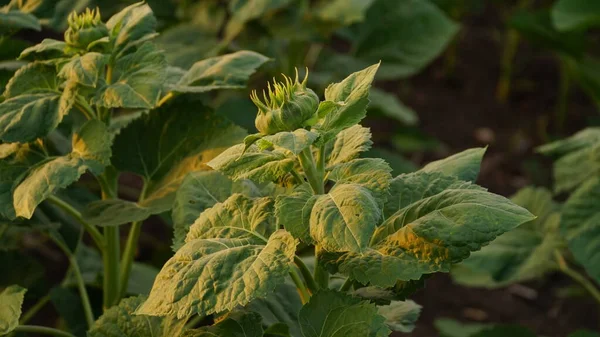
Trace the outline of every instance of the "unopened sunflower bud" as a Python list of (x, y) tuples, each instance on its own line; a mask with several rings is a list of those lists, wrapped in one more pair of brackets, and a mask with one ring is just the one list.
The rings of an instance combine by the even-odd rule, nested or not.
[(86, 49), (89, 44), (102, 38), (108, 36), (108, 30), (104, 23), (102, 22), (99, 9), (91, 10), (88, 8), (86, 11), (78, 15), (76, 12), (71, 13), (68, 18), (68, 23), (69, 27), (64, 34), (64, 38), (66, 43), (77, 48)]
[(268, 89), (268, 96), (263, 90), (263, 95), (264, 101), (261, 101), (255, 90), (251, 95), (251, 99), (258, 108), (258, 112), (255, 122), (256, 128), (264, 135), (270, 135), (284, 131), (293, 131), (302, 127), (309, 125), (311, 120), (314, 120), (319, 102), (318, 96), (310, 89), (306, 87), (308, 75), (308, 71), (303, 81), (299, 83), (297, 70), (295, 80), (284, 75), (284, 82), (279, 82), (273, 81), (273, 87), (269, 82)]

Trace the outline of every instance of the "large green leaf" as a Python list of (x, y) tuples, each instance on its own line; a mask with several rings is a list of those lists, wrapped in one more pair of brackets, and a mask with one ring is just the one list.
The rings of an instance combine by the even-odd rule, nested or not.
[(19, 69), (7, 85), (3, 96), (7, 99), (0, 104), (0, 140), (7, 142), (29, 142), (49, 134), (61, 121), (69, 111), (73, 103), (71, 92), (66, 90), (62, 95), (58, 90), (57, 74), (53, 66), (46, 65), (42, 63), (34, 62)]
[[(206, 56), (212, 56), (211, 52), (219, 45), (219, 41), (216, 35), (212, 32), (207, 32), (203, 25), (195, 21), (191, 23), (184, 22), (173, 26), (161, 32), (155, 41), (160, 49), (164, 50), (168, 64), (174, 66), (184, 69), (188, 69), (196, 62), (202, 59)], [(216, 23), (220, 18), (213, 17), (205, 22), (209, 24)], [(198, 5), (213, 3), (209, 1), (200, 3)], [(197, 43), (200, 39), (203, 43)], [(171, 84), (176, 84), (176, 81)], [(218, 9), (223, 10), (223, 8)]]
[(376, 306), (367, 301), (363, 301), (345, 294), (329, 290), (324, 290), (313, 295), (308, 303), (300, 310), (299, 319), (303, 337), (377, 337), (388, 336), (391, 332), (384, 323), (385, 318), (379, 314)]
[(342, 82), (330, 84), (325, 90), (325, 102), (321, 102), (319, 109), (325, 104), (331, 105), (331, 109), (323, 119), (317, 124), (316, 128), (324, 132), (335, 134), (360, 122), (366, 115), (366, 110), (369, 103), (369, 90), (380, 64), (378, 63), (367, 68), (352, 74), (343, 80)]
[(441, 337), (503, 337), (507, 336), (516, 337), (536, 337), (536, 335), (527, 328), (522, 326), (514, 325), (499, 325), (476, 323), (468, 323), (464, 324), (460, 322), (449, 319), (439, 319), (435, 321), (435, 325), (440, 334)]
[(418, 118), (416, 112), (401, 102), (396, 95), (376, 88), (371, 88), (370, 93), (370, 98), (371, 102), (369, 106), (369, 110), (378, 110), (387, 116), (407, 125), (414, 125), (418, 122)]
[(78, 180), (81, 175), (88, 170), (95, 174), (100, 174), (106, 165), (110, 163), (111, 152), (110, 148), (111, 142), (110, 136), (105, 125), (97, 120), (90, 120), (74, 135), (72, 145), (73, 149), (71, 153), (63, 156), (49, 158), (37, 164), (28, 171), (24, 178), (14, 190), (13, 197), (13, 204), (17, 215), (30, 219), (37, 205), (58, 190), (66, 187)]
[(509, 24), (524, 36), (535, 44), (545, 48), (548, 48), (556, 52), (576, 57), (581, 57), (584, 51), (586, 43), (585, 36), (582, 31), (577, 31), (563, 32), (559, 31), (554, 27), (549, 10), (539, 10), (535, 11), (519, 12), (513, 15), (510, 19)]
[(86, 332), (88, 328), (86, 322), (85, 313), (82, 309), (82, 302), (76, 290), (60, 286), (51, 289), (49, 295), (50, 300), (57, 312), (63, 320), (71, 333), (76, 336), (86, 336)]
[(382, 215), (376, 199), (366, 188), (356, 184), (338, 184), (326, 194), (319, 196), (316, 200), (310, 216), (310, 235), (324, 250), (337, 252), (346, 251), (355, 252), (359, 254), (367, 249), (372, 236)]
[(158, 275), (148, 300), (137, 310), (137, 314), (164, 315), (174, 314), (181, 318), (194, 314), (207, 315), (233, 309), (238, 306), (244, 306), (254, 299), (264, 297), (275, 289), (289, 271), (295, 252), (296, 245), (293, 237), (282, 229), (272, 235), (266, 243), (257, 238), (229, 239), (200, 239), (186, 242), (165, 265)]
[(391, 173), (391, 168), (383, 159), (365, 158), (355, 159), (346, 163), (335, 165), (327, 178), (339, 184), (355, 184), (367, 188), (382, 207), (387, 198), (389, 186), (392, 178)]
[(338, 133), (332, 145), (332, 148), (328, 152), (329, 156), (326, 164), (330, 167), (334, 165), (346, 162), (356, 158), (363, 152), (368, 151), (371, 147), (372, 143), (370, 130), (360, 125), (355, 125)]
[(113, 16), (107, 21), (106, 25), (109, 30), (110, 39), (113, 41), (113, 54), (118, 54), (122, 53), (131, 47), (139, 43), (139, 41), (143, 41), (154, 35), (157, 22), (149, 5), (144, 2), (139, 2), (129, 6)]
[(263, 324), (267, 326), (272, 326), (276, 324), (285, 324), (289, 329), (291, 336), (301, 336), (300, 326), (298, 320), (298, 315), (302, 305), (297, 289), (293, 284), (284, 283), (277, 286), (275, 290), (265, 298), (257, 299), (253, 301), (248, 305), (248, 309), (256, 312), (261, 315)]
[(465, 324), (448, 318), (435, 319), (434, 325), (439, 332), (441, 337), (469, 337), (485, 329), (494, 326), (490, 324), (475, 323)]
[(561, 31), (565, 31), (577, 29), (583, 29), (595, 26), (600, 24), (600, 3), (596, 1), (578, 0), (559, 0), (554, 3), (551, 14), (553, 22), (557, 29)]
[(253, 51), (239, 51), (230, 54), (209, 58), (195, 63), (181, 78), (171, 89), (176, 92), (184, 92), (199, 93), (222, 89), (240, 89), (245, 87), (250, 76), (262, 65), (271, 59)]
[(490, 244), (475, 252), (467, 259), (452, 270), (452, 277), (459, 283), (471, 286), (480, 286), (493, 288), (542, 276), (556, 267), (554, 253), (562, 249), (563, 244), (562, 239), (558, 231), (560, 216), (557, 205), (553, 202), (551, 192), (541, 188), (525, 188), (510, 199), (516, 204), (525, 208), (538, 217), (534, 220), (526, 223), (500, 236)]
[(228, 149), (207, 164), (214, 169), (222, 172), (231, 178), (235, 181), (242, 179), (248, 179), (259, 182), (267, 182), (276, 180), (286, 174), (293, 169), (294, 163), (294, 159), (288, 157), (281, 151), (276, 149), (272, 151), (266, 150), (261, 150), (258, 146), (254, 145), (245, 150), (246, 146), (243, 144), (239, 144)]
[(162, 213), (160, 208), (146, 206), (144, 203), (139, 203), (118, 199), (109, 199), (107, 200), (100, 200), (87, 204), (82, 215), (87, 222), (93, 225), (105, 227), (116, 226), (132, 222), (145, 220), (152, 215)]
[(215, 325), (187, 331), (184, 335), (184, 337), (255, 337), (263, 337), (263, 328), (261, 322), (261, 316), (255, 312), (235, 311), (228, 315), (224, 320), (220, 321)]
[(31, 29), (39, 31), (41, 30), (41, 26), (39, 21), (34, 15), (18, 10), (6, 10), (0, 9), (0, 32), (3, 33), (12, 31), (13, 32), (22, 29)]
[(354, 43), (355, 54), (361, 59), (368, 62), (375, 62), (382, 61), (381, 71), (378, 76), (382, 79), (390, 79), (410, 76), (418, 72), (436, 58), (446, 47), (458, 32), (459, 26), (428, 0), (408, 0), (400, 2), (393, 0), (377, 0), (367, 11), (365, 22), (358, 26), (358, 36)]
[(167, 64), (163, 52), (157, 49), (155, 45), (147, 41), (133, 52), (117, 60), (113, 70), (113, 78), (111, 83), (106, 83), (102, 78), (99, 82), (99, 88), (96, 92), (93, 103), (103, 107), (112, 108), (139, 108), (150, 109), (155, 107), (160, 97), (162, 87), (167, 75)]
[(144, 336), (163, 337), (177, 337), (181, 335), (186, 322), (185, 319), (179, 320), (174, 317), (156, 317), (134, 314), (136, 309), (144, 302), (145, 296), (137, 296), (123, 299), (119, 304), (108, 309), (104, 313), (94, 324), (87, 333), (88, 337), (140, 337)]
[(600, 226), (597, 225), (600, 218), (600, 208), (598, 204), (600, 201), (600, 178), (594, 178), (587, 181), (578, 188), (569, 198), (564, 205), (560, 225), (561, 232), (564, 236), (568, 244), (570, 250), (575, 258), (596, 281), (600, 282)]
[(294, 155), (298, 155), (304, 150), (308, 148), (316, 141), (319, 136), (317, 133), (305, 130), (306, 129), (299, 129), (292, 132), (281, 132), (261, 138), (257, 143), (259, 147), (264, 148), (274, 147), (281, 150), (289, 152)]
[(233, 1), (229, 3), (229, 9), (231, 16), (225, 28), (225, 37), (224, 35), (225, 42), (230, 42), (242, 31), (246, 23), (247, 22), (261, 17), (270, 11), (272, 11), (286, 6), (292, 2), (292, 0), (242, 0), (240, 1)]
[(560, 157), (555, 161), (553, 173), (555, 182), (554, 189), (557, 193), (572, 190), (587, 180), (596, 176), (600, 170), (600, 129), (596, 128), (588, 128), (566, 139), (555, 142), (542, 146), (537, 149), (540, 153)]
[(8, 334), (18, 326), (25, 294), (27, 290), (17, 285), (13, 285), (4, 289), (0, 294), (0, 303), (3, 303), (0, 307), (0, 334), (3, 335)]
[(20, 144), (13, 154), (11, 154), (4, 158), (0, 162), (0, 219), (4, 218), (9, 219), (15, 219), (16, 217), (15, 211), (13, 205), (13, 194), (15, 183), (20, 181), (29, 168), (44, 158), (38, 151), (35, 145), (31, 144)]
[(86, 86), (95, 87), (98, 81), (99, 76), (103, 73), (104, 67), (108, 60), (108, 56), (95, 52), (87, 53), (81, 56), (76, 56), (63, 66), (58, 75), (59, 76)]
[(185, 240), (186, 243), (199, 239), (222, 238), (233, 238), (256, 237), (265, 240), (277, 229), (276, 224), (276, 220), (273, 213), (274, 205), (273, 199), (269, 197), (259, 198), (250, 198), (240, 194), (236, 193), (221, 203), (217, 203), (212, 207), (204, 211), (199, 217), (191, 226)]
[(600, 128), (596, 127), (589, 127), (565, 139), (560, 140), (538, 147), (536, 150), (542, 154), (554, 156), (561, 156), (569, 153), (578, 150), (600, 143)]
[(19, 59), (34, 59), (38, 58), (43, 59), (50, 59), (59, 57), (64, 56), (67, 45), (65, 42), (52, 39), (45, 39), (38, 44), (27, 48), (23, 50), (19, 56)]
[[(396, 192), (401, 203), (399, 210), (388, 217), (382, 225), (378, 227), (371, 241), (371, 246), (361, 254), (350, 252), (338, 254), (332, 253), (323, 255), (323, 263), (327, 264), (332, 270), (341, 272), (364, 284), (369, 283), (376, 286), (391, 287), (399, 280), (415, 280), (426, 274), (442, 271), (447, 273), (451, 265), (467, 258), (472, 251), (476, 251), (503, 233), (533, 219), (529, 212), (500, 196), (489, 193), (468, 183), (451, 184), (444, 188), (440, 186), (438, 174), (421, 173), (410, 177), (415, 181)], [(426, 192), (421, 200), (413, 200), (424, 188)], [(434, 194), (427, 191), (427, 186), (441, 190)], [(404, 203), (403, 192), (407, 192), (408, 202)]]
[(432, 162), (423, 167), (420, 171), (425, 172), (439, 172), (451, 176), (457, 177), (459, 180), (475, 182), (479, 173), (481, 162), (487, 148), (472, 148), (451, 156), (444, 159)]
[(33, 62), (26, 65), (17, 70), (14, 75), (8, 83), (3, 94), (6, 99), (13, 98), (25, 94), (53, 93), (57, 93), (59, 84), (55, 66), (46, 64), (41, 62)]
[[(114, 140), (114, 148), (113, 164), (119, 171), (128, 171), (138, 174), (144, 178), (148, 186), (144, 205), (165, 211), (171, 208), (177, 189), (187, 174), (191, 172), (209, 169), (205, 164), (228, 147), (241, 141), (245, 134), (243, 130), (233, 125), (224, 118), (214, 115), (210, 109), (201, 105), (193, 105), (184, 100), (177, 100), (135, 120), (121, 130)], [(131, 148), (136, 148), (136, 156), (131, 155)]]
[(321, 1), (319, 6), (315, 9), (315, 15), (322, 20), (337, 23), (346, 26), (356, 22), (360, 22), (364, 20), (365, 12), (374, 1), (374, 0), (329, 0), (325, 1)]
[(190, 227), (200, 215), (205, 210), (219, 203), (225, 202), (233, 193), (240, 193), (252, 197), (257, 197), (262, 195), (261, 191), (255, 184), (248, 180), (242, 180), (234, 182), (219, 172), (215, 171), (201, 171), (190, 173), (183, 181), (176, 193), (175, 199), (173, 205), (172, 217), (174, 230), (174, 238), (173, 247), (175, 251), (182, 245)]
[(385, 324), (392, 330), (407, 333), (412, 332), (419, 317), (421, 310), (421, 306), (410, 300), (405, 301), (393, 301), (388, 305), (378, 307), (378, 311), (385, 319)]
[(600, 73), (600, 59), (596, 57), (587, 55), (577, 60), (568, 60), (567, 63), (569, 67), (568, 71), (573, 78), (582, 89), (587, 93), (597, 106), (600, 106), (600, 81), (599, 77)]
[(485, 328), (469, 337), (503, 337), (507, 336), (516, 337), (534, 337), (538, 336), (526, 327), (518, 325), (499, 325), (493, 327)]
[(454, 177), (448, 176), (438, 172), (430, 173), (420, 171), (412, 173), (399, 175), (390, 181), (389, 196), (384, 206), (384, 214), (386, 218), (391, 216), (398, 211), (422, 199), (428, 198), (438, 194), (449, 188), (470, 189), (483, 189), (477, 185), (462, 181)]
[(276, 216), (279, 226), (284, 226), (286, 230), (290, 232), (294, 237), (299, 239), (306, 243), (310, 243), (313, 241), (310, 235), (310, 219), (311, 213), (318, 196), (314, 196), (312, 190), (308, 184), (303, 184), (298, 186), (289, 194), (279, 195), (276, 200)]

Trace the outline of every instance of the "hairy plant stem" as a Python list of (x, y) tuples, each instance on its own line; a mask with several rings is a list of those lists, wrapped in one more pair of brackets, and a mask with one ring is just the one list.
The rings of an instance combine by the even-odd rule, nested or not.
[(346, 279), (346, 280), (339, 289), (340, 292), (347, 292), (351, 287), (353, 283), (353, 281), (349, 278)]
[[(120, 284), (121, 288), (119, 294), (122, 298), (126, 293), (130, 273), (134, 258), (135, 253), (137, 249), (140, 234), (143, 221), (137, 221), (132, 223), (131, 228), (129, 232), (127, 242), (123, 254), (121, 261), (120, 278)], [(142, 189), (140, 195), (138, 199), (138, 203), (141, 202), (145, 199), (148, 183), (144, 180)]]
[(307, 286), (311, 293), (313, 293), (313, 294), (318, 291), (319, 287), (315, 281), (313, 277), (313, 276), (308, 268), (304, 263), (298, 256), (294, 256), (294, 262), (300, 271), (301, 274), (305, 281)]
[(290, 172), (294, 177), (296, 180), (298, 184), (302, 184), (304, 181), (304, 180), (298, 172), (294, 169), (293, 168)]
[[(325, 146), (320, 146), (318, 153), (317, 165), (315, 165), (314, 157), (310, 148), (306, 149), (300, 153), (299, 158), (300, 163), (310, 184), (314, 194), (317, 195), (324, 194), (324, 163), (326, 154), (325, 153)], [(319, 265), (318, 256), (320, 248), (317, 244), (315, 247), (315, 261), (314, 278), (317, 284), (320, 288), (327, 289), (329, 285), (329, 273)]]
[(590, 281), (583, 275), (575, 270), (569, 267), (568, 264), (564, 258), (561, 253), (556, 251), (555, 255), (559, 269), (562, 272), (571, 278), (585, 288), (596, 301), (600, 304), (600, 290)]
[(95, 113), (94, 112), (87, 109), (81, 104), (80, 104), (77, 102), (75, 102), (74, 105), (86, 118), (86, 119), (90, 120), (94, 119), (95, 115)]
[(199, 324), (207, 317), (205, 316), (199, 315), (195, 315), (194, 317), (187, 322), (185, 326), (185, 330), (192, 329), (196, 328), (198, 324)]
[(175, 93), (171, 91), (166, 94), (166, 95), (161, 98), (157, 104), (157, 107), (161, 107), (164, 104), (171, 99), (175, 97)]
[(328, 289), (329, 287), (329, 283), (330, 277), (329, 272), (323, 268), (324, 267), (319, 264), (319, 256), (321, 252), (321, 248), (318, 244), (315, 247), (315, 261), (314, 274), (314, 278), (319, 287), (323, 289)]
[(292, 267), (290, 270), (289, 275), (290, 275), (292, 280), (296, 286), (302, 302), (302, 304), (306, 304), (309, 300), (311, 295), (310, 294), (301, 278), (298, 274), (296, 270)]
[(324, 185), (322, 179), (319, 178), (319, 175), (315, 166), (314, 158), (310, 149), (311, 148), (307, 148), (298, 155), (299, 161), (310, 185), (314, 193), (318, 195), (320, 194), (324, 194)]
[(70, 263), (71, 269), (75, 278), (77, 286), (81, 299), (85, 317), (89, 328), (94, 324), (95, 320), (93, 312), (85, 285), (85, 282), (82, 276), (81, 271), (79, 267), (77, 259), (75, 255), (64, 242), (52, 235), (49, 236), (55, 243), (65, 254), (68, 258)]
[(70, 333), (60, 330), (52, 328), (40, 326), (24, 325), (19, 325), (12, 331), (19, 332), (39, 334), (43, 334), (55, 336), (60, 337), (77, 337)]
[(100, 232), (95, 226), (90, 224), (84, 220), (81, 213), (72, 206), (65, 201), (54, 195), (51, 195), (47, 200), (67, 213), (77, 220), (91, 236), (96, 245), (102, 250), (104, 249), (104, 238)]
[[(104, 228), (104, 234), (105, 244), (103, 254), (104, 271), (103, 286), (103, 308), (105, 310), (118, 303), (120, 292), (120, 266), (120, 241), (119, 226), (109, 226)], [(101, 186), (103, 200), (112, 199), (116, 197), (117, 190), (116, 183), (116, 177), (107, 177), (107, 171), (97, 178)]]

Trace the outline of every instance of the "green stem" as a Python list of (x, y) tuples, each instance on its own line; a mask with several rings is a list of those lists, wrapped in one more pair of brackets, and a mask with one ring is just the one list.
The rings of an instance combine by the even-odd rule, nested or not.
[(304, 180), (298, 172), (294, 169), (293, 168), (290, 172), (294, 177), (298, 183), (298, 184), (302, 184), (304, 181)]
[(565, 60), (561, 59), (560, 61), (560, 83), (558, 96), (558, 100), (556, 108), (556, 127), (558, 132), (562, 134), (567, 113), (568, 101), (569, 94), (571, 85), (571, 78), (569, 72), (568, 66)]
[(575, 281), (582, 285), (592, 296), (600, 304), (600, 292), (586, 277), (575, 270), (569, 267), (563, 256), (559, 252), (555, 252), (555, 257), (556, 257), (559, 268), (562, 272), (570, 277)]
[[(103, 290), (104, 295), (103, 302), (103, 306), (105, 310), (118, 303), (120, 291), (120, 286), (119, 282), (120, 270), (119, 266), (120, 262), (120, 241), (119, 226), (110, 226), (104, 228), (104, 234), (105, 242), (103, 260), (104, 267)], [(116, 182), (116, 177), (106, 177), (106, 173), (98, 177), (101, 187), (103, 200), (111, 199), (115, 198), (117, 193)]]
[(316, 195), (324, 194), (324, 185), (322, 180), (320, 179), (315, 166), (314, 158), (309, 147), (299, 154), (298, 158), (306, 176), (313, 191)]
[(54, 235), (50, 235), (50, 237), (55, 243), (67, 256), (69, 260), (72, 272), (73, 272), (77, 285), (78, 291), (79, 291), (88, 327), (90, 327), (94, 324), (95, 320), (93, 312), (85, 285), (85, 282), (82, 276), (81, 271), (79, 267), (78, 262), (76, 257), (66, 244), (59, 239), (57, 239)]
[[(119, 293), (122, 298), (126, 293), (127, 288), (130, 274), (134, 258), (135, 253), (137, 249), (139, 238), (141, 231), (143, 221), (137, 221), (133, 222), (131, 227), (121, 261), (120, 280), (120, 284), (121, 288)], [(143, 201), (145, 197), (148, 184), (144, 180), (142, 189), (140, 195), (138, 199), (138, 203)]]
[(327, 289), (329, 288), (329, 283), (330, 277), (329, 272), (322, 267), (319, 263), (319, 258), (318, 258), (321, 249), (319, 245), (315, 245), (315, 261), (314, 274), (314, 278), (316, 282), (319, 286), (320, 288)]
[(60, 330), (52, 328), (40, 326), (24, 325), (19, 325), (12, 331), (16, 332), (20, 332), (40, 334), (45, 334), (60, 337), (74, 337), (76, 336), (67, 332)]
[(326, 154), (325, 145), (322, 145), (319, 149), (317, 157), (317, 167), (316, 169), (320, 179), (324, 184), (325, 168), (325, 160)]
[(72, 206), (65, 201), (54, 195), (51, 195), (47, 200), (63, 210), (74, 218), (80, 223), (82, 224), (85, 229), (91, 236), (97, 246), (102, 250), (104, 246), (104, 239), (102, 235), (99, 231), (95, 226), (90, 224), (84, 220), (81, 213)]
[(71, 262), (73, 272), (77, 282), (77, 287), (81, 297), (85, 315), (89, 328), (91, 328), (95, 321), (94, 315), (91, 306), (89, 297), (86, 289), (84, 280), (76, 258), (72, 253), (69, 258), (70, 264)]
[(302, 303), (302, 304), (306, 304), (309, 300), (310, 299), (310, 295), (305, 285), (295, 269), (293, 268), (292, 268), (289, 273), (292, 279), (298, 290)]
[(175, 93), (171, 91), (172, 92), (169, 92), (164, 96), (161, 98), (157, 104), (158, 108), (159, 107), (161, 106), (174, 97), (175, 97)]
[(106, 239), (105, 252), (103, 259), (104, 265), (104, 309), (106, 310), (117, 303), (120, 289), (119, 278), (120, 269), (119, 271), (120, 239), (118, 226), (113, 226), (104, 228), (105, 238)]
[(339, 289), (340, 292), (345, 292), (349, 290), (350, 290), (351, 286), (352, 286), (353, 282), (350, 278), (347, 278), (346, 280)]
[(185, 326), (185, 330), (197, 328), (195, 327), (202, 322), (206, 317), (207, 316), (197, 315), (187, 322)]
[(26, 323), (34, 317), (50, 300), (50, 296), (46, 295), (38, 300), (25, 314), (23, 314), (19, 322), (22, 325)]
[(296, 265), (299, 269), (301, 274), (305, 281), (310, 292), (314, 294), (314, 293), (318, 291), (319, 287), (315, 281), (310, 271), (306, 265), (304, 263), (298, 256), (294, 256), (294, 261)]
[(91, 120), (95, 118), (95, 114), (93, 111), (89, 110), (86, 109), (83, 105), (78, 103), (79, 102), (75, 102), (74, 104), (77, 109), (89, 120)]

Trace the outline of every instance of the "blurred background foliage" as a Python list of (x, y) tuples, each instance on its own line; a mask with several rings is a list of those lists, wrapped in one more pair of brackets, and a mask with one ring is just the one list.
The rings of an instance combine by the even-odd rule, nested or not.
[[(319, 93), (328, 84), (378, 61), (382, 62), (375, 87), (371, 90), (371, 103), (365, 124), (373, 130), (374, 148), (366, 155), (385, 158), (392, 165), (395, 175), (412, 171), (427, 162), (476, 146), (489, 146), (478, 183), (502, 195), (511, 195), (526, 185), (550, 187), (552, 183), (550, 161), (534, 153), (535, 147), (569, 135), (588, 126), (599, 125), (600, 89), (600, 1), (592, 0), (184, 0), (147, 0), (159, 21), (157, 44), (165, 51), (172, 70), (187, 69), (198, 60), (239, 50), (255, 50), (273, 59), (253, 79), (250, 88), (261, 90), (269, 78), (309, 71), (309, 85)], [(585, 293), (556, 274), (540, 279), (493, 290), (470, 289), (453, 284), (448, 276), (437, 275), (428, 281), (428, 291), (417, 293), (415, 300), (426, 308), (414, 336), (436, 336), (433, 321), (443, 315), (460, 320), (521, 323), (546, 336), (563, 336), (581, 327), (597, 329), (598, 309), (585, 299)], [(99, 6), (104, 20), (135, 1), (117, 0), (0, 0), (0, 86), (4, 86), (15, 71), (25, 63), (17, 59), (22, 50), (47, 38), (60, 38), (66, 27), (67, 17), (71, 12)], [(0, 276), (0, 286), (14, 283), (16, 278), (29, 289), (28, 297), (36, 298), (45, 293), (66, 264), (60, 255), (26, 228), (9, 228), (0, 224), (0, 259), (10, 272)], [(170, 253), (168, 217), (156, 216), (142, 235), (138, 258), (147, 263), (135, 266), (135, 292), (146, 293), (157, 270)], [(256, 109), (245, 89), (205, 95), (200, 99), (253, 134)], [(88, 285), (100, 284), (101, 257), (79, 250), (78, 255)], [(449, 336), (469, 336), (491, 325), (464, 326), (448, 320), (437, 323), (440, 332)], [(63, 287), (44, 300), (53, 302), (56, 311), (69, 310), (68, 299), (78, 300), (76, 294)], [(87, 196), (76, 190), (69, 190), (67, 198), (83, 201)], [(61, 233), (68, 241), (77, 231), (62, 225)], [(65, 323), (71, 327), (82, 321), (75, 319)], [(469, 278), (473, 283), (486, 280)]]

